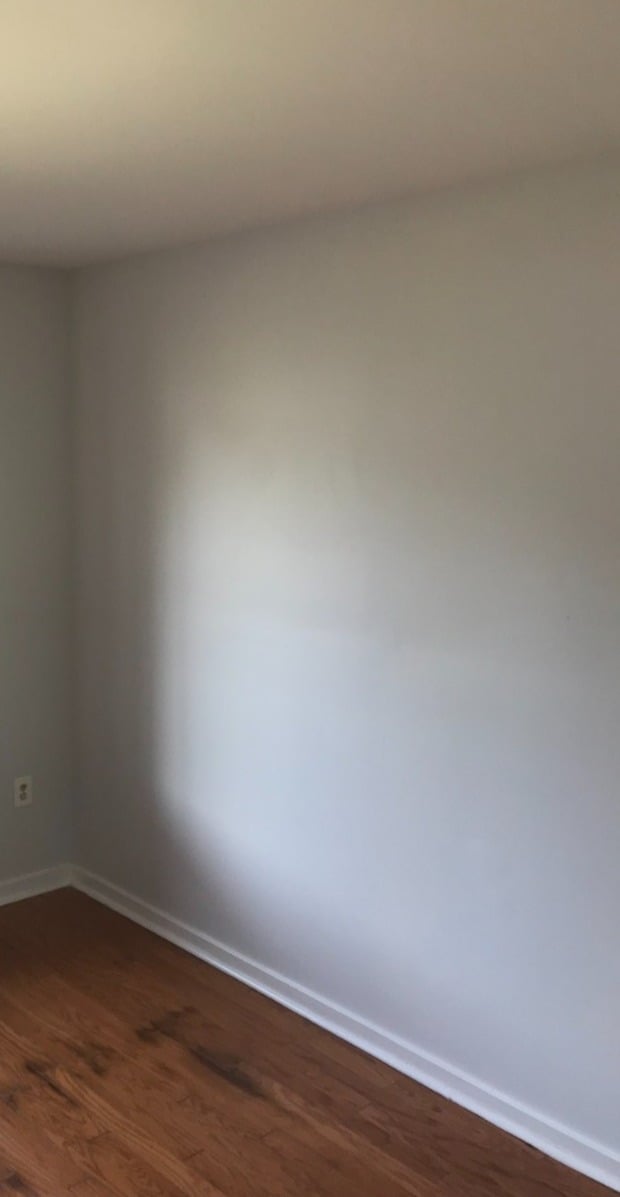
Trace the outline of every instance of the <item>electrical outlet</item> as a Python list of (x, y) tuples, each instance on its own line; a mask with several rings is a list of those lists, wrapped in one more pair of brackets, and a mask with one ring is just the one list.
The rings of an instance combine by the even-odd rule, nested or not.
[(16, 808), (20, 808), (31, 805), (33, 801), (33, 788), (31, 776), (23, 776), (14, 779), (14, 804)]

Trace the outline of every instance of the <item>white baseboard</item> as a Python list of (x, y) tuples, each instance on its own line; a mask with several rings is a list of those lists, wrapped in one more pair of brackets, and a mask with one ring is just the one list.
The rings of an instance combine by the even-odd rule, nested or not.
[(67, 864), (47, 868), (39, 871), (0, 881), (0, 906), (48, 892), (71, 885), (74, 871), (72, 866)]
[(600, 1144), (542, 1115), (445, 1062), (398, 1038), (300, 985), (250, 959), (111, 883), (80, 868), (71, 870), (71, 883), (79, 890), (232, 976), (343, 1039), (565, 1164), (620, 1193), (620, 1156)]
[(109, 907), (227, 973), (334, 1034), (567, 1165), (620, 1193), (620, 1155), (600, 1144), (540, 1114), (447, 1063), (436, 1058), (223, 944), (113, 884), (81, 868), (66, 863), (0, 882), (0, 906), (71, 885)]

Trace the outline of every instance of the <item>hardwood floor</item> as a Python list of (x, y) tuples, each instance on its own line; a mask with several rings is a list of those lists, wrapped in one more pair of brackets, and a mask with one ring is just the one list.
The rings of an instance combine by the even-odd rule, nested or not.
[(601, 1197), (609, 1191), (571, 1171), (73, 890), (64, 890), (0, 909), (0, 1193), (34, 1197), (163, 1197), (487, 1197)]

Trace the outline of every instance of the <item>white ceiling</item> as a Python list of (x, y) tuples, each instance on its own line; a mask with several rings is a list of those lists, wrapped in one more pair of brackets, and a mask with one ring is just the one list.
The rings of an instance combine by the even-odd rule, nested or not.
[(190, 240), (299, 213), (341, 207), (524, 167), (620, 150), (620, 0), (0, 0), (0, 258), (72, 263), (114, 256), (132, 250)]

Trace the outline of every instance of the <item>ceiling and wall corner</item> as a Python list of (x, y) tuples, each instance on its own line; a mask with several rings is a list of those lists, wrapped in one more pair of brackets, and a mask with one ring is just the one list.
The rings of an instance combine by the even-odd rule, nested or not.
[(75, 264), (191, 240), (306, 213), (350, 206), (553, 162), (607, 154), (620, 146), (620, 6), (616, 0), (265, 0), (45, 0), (2, 0), (0, 7), (0, 259)]

